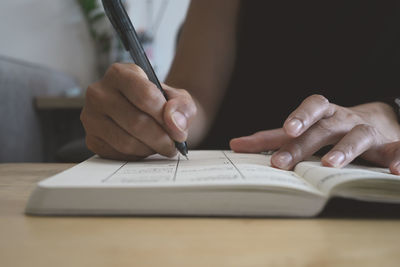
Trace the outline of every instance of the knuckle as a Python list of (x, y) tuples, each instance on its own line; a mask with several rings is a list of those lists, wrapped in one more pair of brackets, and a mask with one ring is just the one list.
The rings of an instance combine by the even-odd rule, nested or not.
[(135, 64), (130, 64), (129, 66), (132, 70), (134, 72), (139, 75), (143, 77), (147, 77), (147, 76), (142, 68)]
[(345, 145), (347, 146), (343, 146), (338, 150), (341, 151), (342, 151), (343, 155), (344, 153), (346, 159), (348, 159), (353, 158), (355, 153), (356, 153), (357, 149), (357, 146), (354, 144), (350, 144), (352, 143)]
[(145, 110), (152, 109), (153, 109), (161, 105), (162, 101), (166, 101), (161, 98), (161, 92), (158, 91), (158, 89), (150, 85), (141, 88), (136, 95), (137, 99), (137, 103), (138, 107)]
[(295, 143), (291, 143), (291, 144), (287, 146), (285, 150), (287, 150), (292, 156), (295, 161), (303, 158), (303, 151), (301, 146), (300, 145), (300, 144)]
[(120, 76), (121, 74), (124, 70), (124, 64), (118, 63), (113, 63), (108, 69), (105, 76)]
[(295, 118), (299, 119), (305, 124), (306, 124), (310, 123), (311, 119), (311, 118), (310, 114), (309, 114), (303, 110), (301, 109), (297, 110), (297, 111), (295, 115)]
[(321, 104), (322, 105), (327, 105), (329, 104), (329, 100), (325, 97), (322, 95), (318, 94), (314, 94), (310, 96), (309, 99), (311, 99), (311, 100)]
[(151, 100), (155, 100), (159, 98), (159, 93), (158, 89), (151, 85), (147, 85), (149, 86), (145, 86), (144, 90), (142, 90), (141, 97), (142, 99), (140, 100), (145, 101), (146, 99)]
[(96, 82), (95, 84), (89, 85), (86, 91), (86, 104), (94, 103), (97, 104), (105, 99), (104, 93), (98, 85)]
[(145, 130), (147, 128), (148, 120), (149, 122), (147, 115), (143, 114), (140, 114), (136, 116), (133, 122), (133, 123), (130, 124), (128, 131), (131, 133), (136, 135), (138, 133)]
[(358, 124), (362, 124), (362, 119), (360, 115), (352, 112), (346, 112), (345, 117), (344, 115), (344, 120), (357, 123)]
[(366, 138), (370, 139), (371, 138), (376, 138), (374, 137), (378, 136), (378, 131), (376, 127), (366, 124), (359, 124), (354, 127), (354, 130), (357, 130), (362, 136), (362, 138)]
[(333, 120), (331, 119), (322, 119), (317, 122), (316, 127), (323, 132), (332, 133), (335, 129), (335, 124)]
[(135, 72), (141, 72), (142, 70), (138, 65), (134, 64), (129, 64), (129, 67)]
[(107, 71), (105, 76), (111, 81), (117, 79), (123, 79), (128, 82), (129, 82), (134, 85), (138, 84), (137, 83), (138, 78), (142, 79), (146, 77), (145, 75), (143, 78), (144, 71), (138, 66), (134, 64), (113, 63), (109, 68)]

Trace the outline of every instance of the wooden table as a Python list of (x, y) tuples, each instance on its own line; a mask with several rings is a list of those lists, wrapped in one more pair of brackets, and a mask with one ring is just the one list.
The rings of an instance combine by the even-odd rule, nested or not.
[(102, 217), (32, 217), (24, 215), (24, 208), (28, 197), (36, 182), (42, 179), (72, 166), (71, 164), (0, 164), (0, 266), (146, 266), (317, 266), (400, 266), (400, 219), (345, 219), (333, 218), (297, 219), (179, 218)]
[(85, 100), (83, 96), (72, 97), (60, 96), (47, 96), (43, 95), (45, 96), (39, 96), (35, 97), (35, 107), (39, 110), (49, 110), (64, 109), (71, 110), (76, 109), (80, 110), (84, 106), (84, 102)]

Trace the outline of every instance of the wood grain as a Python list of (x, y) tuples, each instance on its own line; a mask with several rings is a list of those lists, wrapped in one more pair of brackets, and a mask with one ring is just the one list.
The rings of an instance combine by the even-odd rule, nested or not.
[(392, 219), (297, 219), (213, 218), (102, 217), (33, 217), (24, 215), (24, 207), (31, 191), (37, 181), (73, 166), (69, 164), (0, 164), (0, 266), (233, 266), (400, 266), (400, 220)]
[(85, 100), (83, 96), (74, 97), (58, 96), (39, 96), (35, 98), (35, 107), (39, 110), (44, 110), (65, 109), (81, 109), (84, 105)]

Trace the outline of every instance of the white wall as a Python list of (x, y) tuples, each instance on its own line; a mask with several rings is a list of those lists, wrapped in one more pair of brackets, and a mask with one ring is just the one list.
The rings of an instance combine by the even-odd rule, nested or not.
[[(79, 7), (75, 0), (0, 0), (0, 54), (24, 60), (60, 70), (75, 76), (80, 85), (84, 88), (98, 78), (96, 71), (96, 56), (93, 49), (93, 44), (88, 32), (87, 28)], [(179, 25), (183, 21), (189, 0), (167, 0), (168, 4), (165, 15), (160, 28), (155, 37), (154, 56), (154, 62), (161, 80), (163, 80), (168, 70), (173, 56), (175, 37), (175, 32)], [(146, 0), (128, 0), (130, 7), (129, 12), (134, 24), (138, 28), (146, 27)], [(156, 12), (164, 0), (153, 0)]]
[(79, 83), (83, 86), (89, 84), (92, 80), (96, 79), (95, 60), (95, 55), (92, 48), (93, 44), (88, 33), (87, 28), (80, 11), (79, 7), (74, 0), (1, 0), (0, 5), (0, 54), (40, 64), (66, 72), (76, 77)]
[[(160, 26), (155, 35), (153, 51), (154, 51), (153, 63), (160, 80), (164, 80), (172, 61), (175, 49), (176, 33), (181, 24), (184, 20), (190, 0), (150, 0), (153, 4), (153, 17), (151, 21), (155, 21), (158, 14), (160, 14), (160, 8), (165, 7), (165, 13), (162, 18)], [(129, 0), (129, 14), (134, 25), (137, 30), (144, 30), (149, 27), (147, 19), (147, 8), (146, 1), (142, 0)]]

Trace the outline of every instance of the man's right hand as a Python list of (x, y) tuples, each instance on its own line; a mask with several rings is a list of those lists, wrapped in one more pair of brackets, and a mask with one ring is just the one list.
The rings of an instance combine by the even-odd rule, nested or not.
[(177, 151), (175, 147), (174, 141), (182, 142), (187, 139), (189, 125), (196, 113), (196, 105), (188, 92), (182, 89), (176, 89), (163, 85), (169, 100), (167, 101), (159, 89), (147, 77), (143, 70), (135, 64), (114, 63), (107, 71), (104, 77), (99, 81), (89, 86), (86, 93), (85, 105), (81, 114), (81, 120), (86, 132), (86, 143), (89, 149), (102, 157), (120, 160), (137, 160), (156, 153), (170, 157), (176, 155)]

